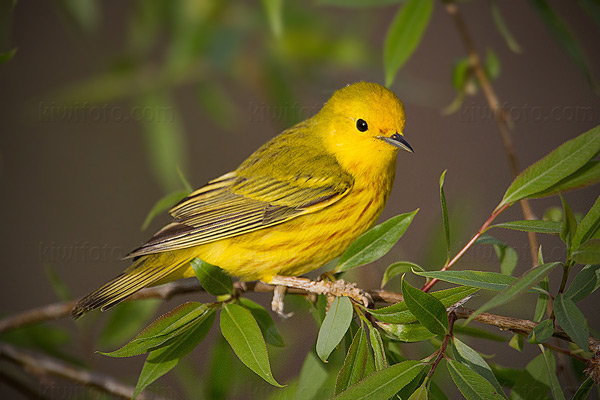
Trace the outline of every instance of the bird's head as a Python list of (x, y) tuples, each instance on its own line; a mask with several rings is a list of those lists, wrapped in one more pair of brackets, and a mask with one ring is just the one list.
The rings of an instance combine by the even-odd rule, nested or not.
[(359, 82), (347, 86), (335, 92), (316, 117), (320, 125), (323, 124), (324, 129), (319, 129), (327, 148), (336, 155), (340, 163), (350, 166), (358, 162), (365, 165), (370, 164), (374, 167), (386, 167), (394, 160), (399, 148), (413, 153), (412, 148), (403, 136), (405, 121), (405, 114), (403, 105), (394, 93), (382, 86), (374, 83), (364, 82)]

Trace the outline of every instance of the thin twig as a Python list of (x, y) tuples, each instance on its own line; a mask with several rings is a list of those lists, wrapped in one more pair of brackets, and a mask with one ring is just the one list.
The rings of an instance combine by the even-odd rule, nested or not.
[[(0, 320), (0, 332), (17, 328), (27, 325), (70, 316), (74, 301), (55, 303), (40, 307)], [(128, 301), (153, 298), (168, 299), (177, 295), (192, 293), (203, 292), (199, 282), (194, 279), (176, 281), (160, 286), (144, 289), (131, 296)], [(474, 318), (474, 320), (500, 329), (527, 334), (537, 326), (537, 322), (487, 313), (481, 313)], [(240, 292), (272, 293), (276, 286), (257, 281), (258, 282), (236, 282), (233, 287)], [(391, 304), (397, 303), (403, 300), (402, 295), (397, 293), (380, 290), (366, 291), (372, 297), (375, 302)], [(467, 319), (475, 311), (458, 306), (455, 311), (457, 319)], [(556, 329), (553, 336), (565, 341), (573, 342), (564, 331)], [(308, 296), (312, 294), (304, 290), (295, 288), (288, 288), (287, 293)], [(596, 349), (600, 344), (599, 339), (591, 338), (589, 344), (591, 349)]]
[[(134, 393), (134, 388), (128, 385), (124, 384), (109, 376), (95, 372), (87, 371), (72, 366), (64, 362), (45, 355), (36, 353), (3, 343), (0, 346), (0, 358), (3, 358), (19, 366), (26, 372), (38, 378), (41, 376), (53, 376), (62, 378), (82, 385), (89, 386), (118, 397), (128, 399), (132, 398)], [(138, 399), (163, 399), (163, 397), (143, 393), (138, 396)]]
[[(500, 214), (510, 206), (509, 204), (505, 204), (501, 207), (496, 209), (490, 216), (483, 224), (478, 231), (472, 238), (454, 257), (454, 258), (441, 269), (443, 271), (447, 270), (452, 267), (481, 236), (489, 227), (496, 217)], [(422, 289), (422, 291), (427, 292), (440, 280), (438, 279), (433, 279), (426, 283)]]
[[(443, 2), (448, 13), (452, 16), (461, 39), (467, 51), (469, 64), (475, 75), (482, 89), (484, 95), (490, 108), (494, 114), (503, 145), (507, 156), (511, 172), (514, 178), (518, 175), (520, 171), (510, 132), (506, 114), (502, 108), (500, 102), (486, 73), (481, 60), (464, 20), (461, 15), (456, 4), (450, 0), (445, 0)], [(539, 245), (535, 232), (528, 232), (529, 245), (532, 263), (532, 268), (538, 266), (538, 257), (537, 252)], [(528, 200), (524, 199), (520, 201), (520, 204), (525, 220), (531, 220), (536, 219), (534, 215)]]

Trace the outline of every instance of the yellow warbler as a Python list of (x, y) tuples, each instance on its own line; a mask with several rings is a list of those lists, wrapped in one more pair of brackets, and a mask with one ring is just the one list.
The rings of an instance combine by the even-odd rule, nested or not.
[(316, 115), (283, 132), (258, 149), (235, 170), (218, 177), (194, 192), (169, 211), (175, 220), (159, 231), (146, 243), (129, 254), (134, 261), (122, 274), (78, 302), (72, 314), (77, 316), (96, 308), (105, 309), (121, 301), (142, 288), (195, 275), (189, 261), (197, 258), (219, 267), (243, 280), (259, 280), (269, 283), (277, 276), (297, 276), (318, 268), (339, 255), (360, 235), (373, 225), (382, 211), (393, 186), (397, 149), (413, 150), (403, 137), (405, 115), (403, 105), (391, 91), (375, 83), (359, 82), (337, 90)]

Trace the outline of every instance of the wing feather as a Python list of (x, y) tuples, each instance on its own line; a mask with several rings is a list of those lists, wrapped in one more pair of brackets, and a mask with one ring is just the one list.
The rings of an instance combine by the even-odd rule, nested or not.
[(191, 247), (250, 232), (287, 221), (292, 218), (322, 209), (337, 201), (349, 192), (353, 184), (353, 178), (342, 169), (333, 156), (325, 154), (297, 127), (281, 134), (255, 152), (236, 170), (213, 180), (203, 187), (195, 191), (170, 210), (175, 221), (158, 232), (144, 245), (130, 253), (126, 258)]

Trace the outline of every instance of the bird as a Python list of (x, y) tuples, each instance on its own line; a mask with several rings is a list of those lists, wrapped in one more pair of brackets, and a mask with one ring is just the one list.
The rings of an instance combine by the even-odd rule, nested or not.
[(393, 92), (379, 84), (361, 81), (338, 89), (316, 114), (277, 135), (253, 153), (234, 170), (218, 177), (190, 194), (170, 210), (173, 221), (160, 230), (145, 243), (127, 255), (132, 264), (116, 277), (77, 302), (72, 312), (73, 318), (95, 309), (106, 310), (143, 288), (195, 276), (191, 263), (196, 258), (219, 267), (230, 275), (244, 281), (285, 282), (286, 277), (297, 277), (320, 267), (339, 256), (356, 239), (376, 223), (391, 192), (395, 176), (397, 155), (400, 149), (412, 153), (413, 149), (404, 137), (405, 111), (403, 104)]

